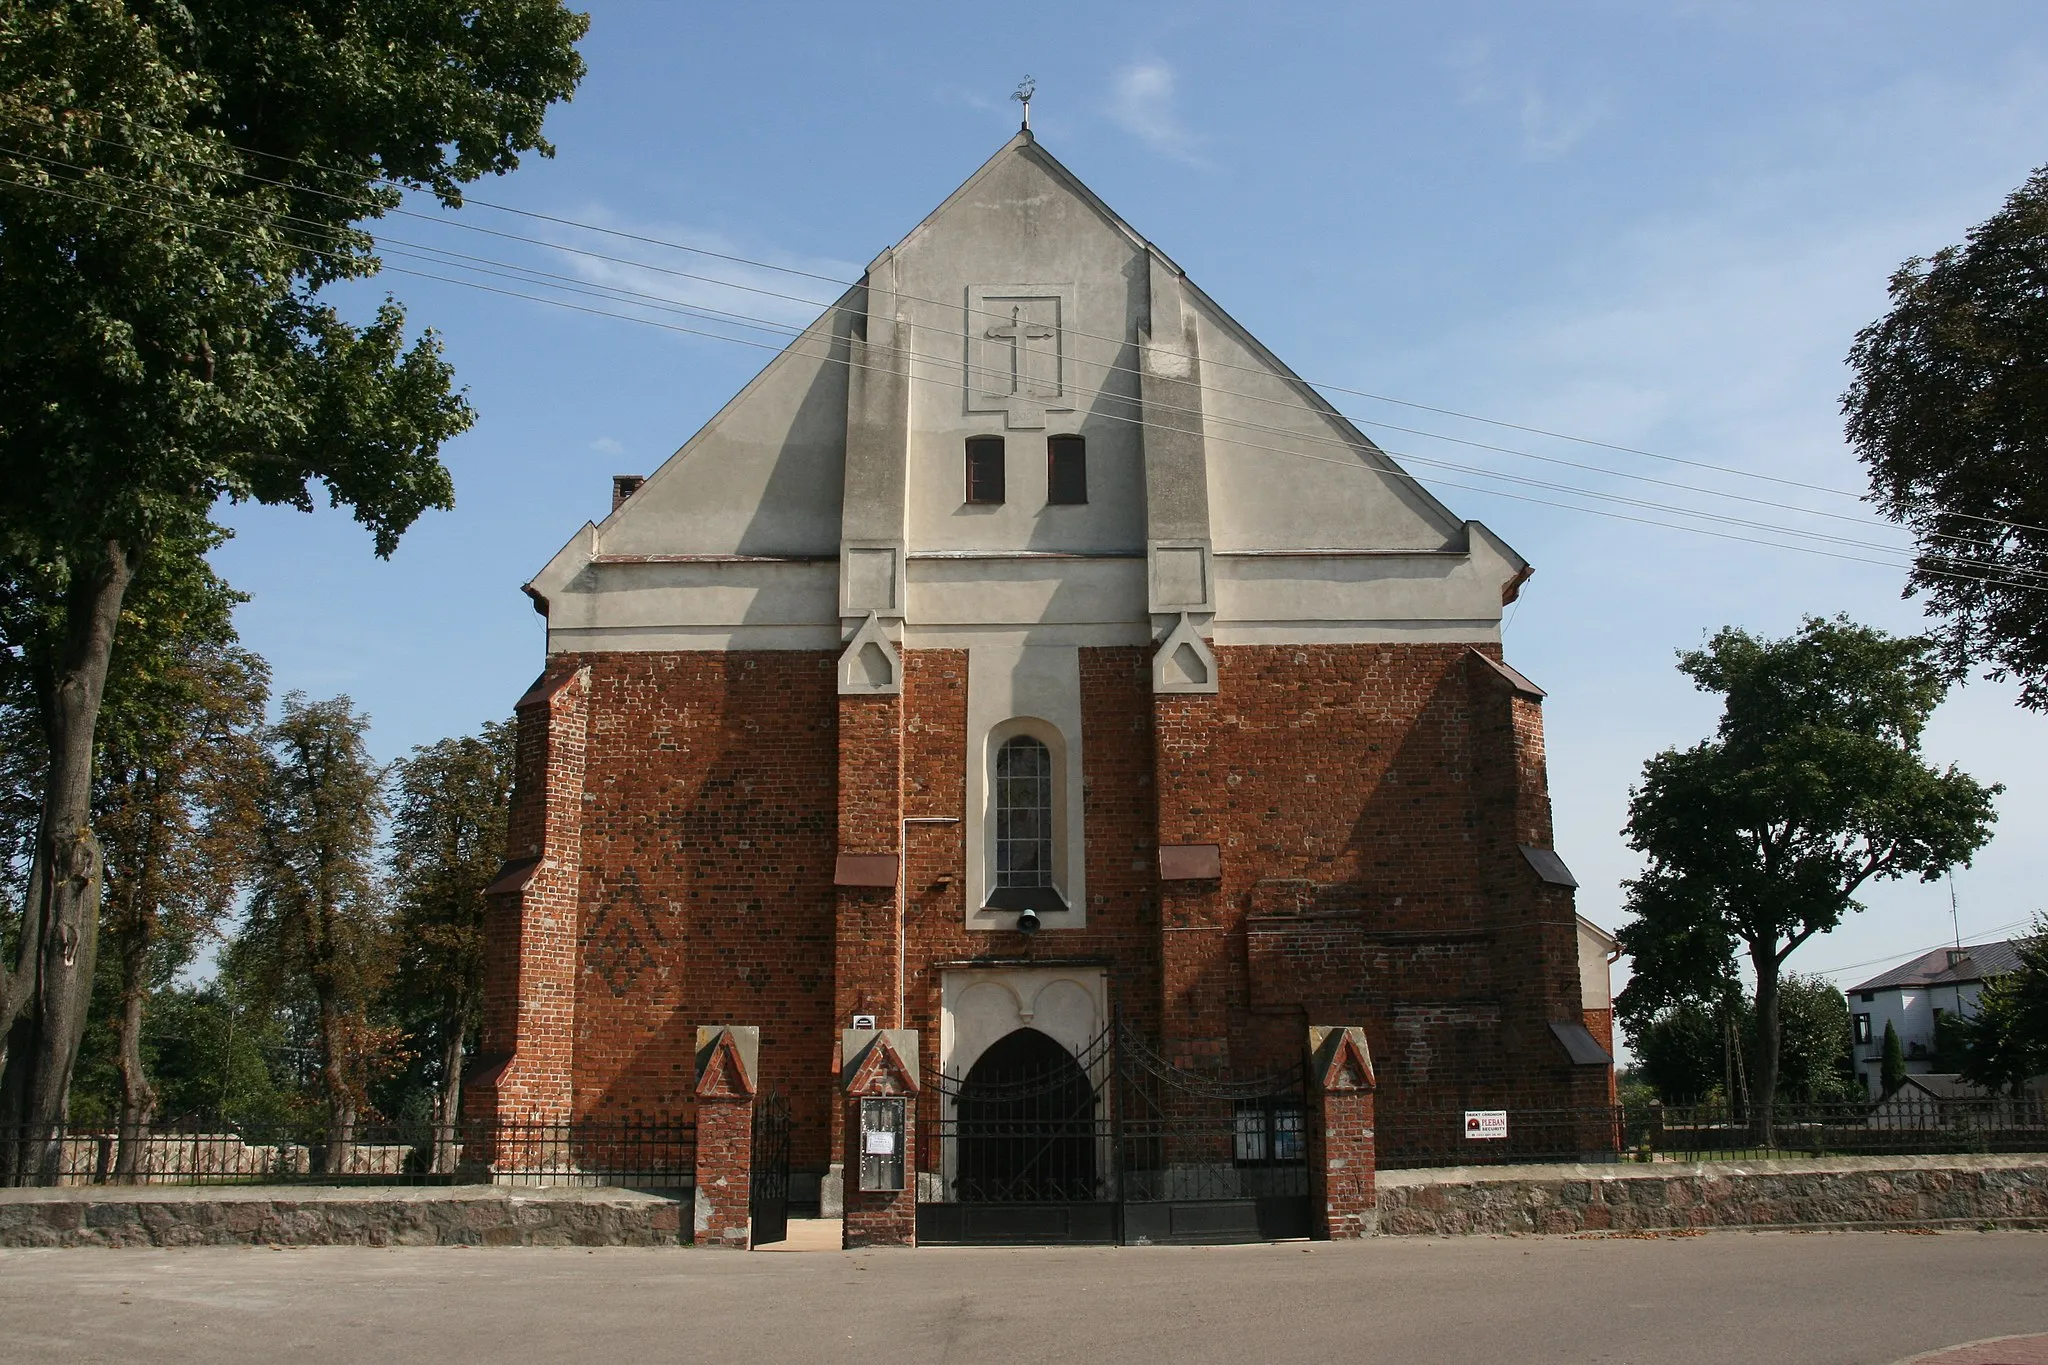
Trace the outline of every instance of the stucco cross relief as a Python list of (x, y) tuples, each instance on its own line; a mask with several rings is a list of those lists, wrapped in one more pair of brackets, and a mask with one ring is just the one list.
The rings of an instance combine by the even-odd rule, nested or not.
[(1071, 411), (1063, 401), (1061, 317), (1065, 300), (1062, 292), (1005, 296), (989, 289), (976, 289), (971, 304), (969, 336), (975, 352), (971, 386), (970, 411), (1004, 411), (1008, 428), (1044, 428), (1048, 411)]

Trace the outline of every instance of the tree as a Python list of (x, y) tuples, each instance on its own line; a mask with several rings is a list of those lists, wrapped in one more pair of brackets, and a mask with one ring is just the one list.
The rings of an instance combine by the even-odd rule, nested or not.
[(1632, 919), (1617, 936), (1635, 959), (1635, 975), (1616, 1006), (1626, 1012), (1663, 998), (1683, 998), (1734, 978), (1738, 950), (1746, 956), (1755, 981), (1757, 1122), (1767, 1141), (1781, 1077), (1781, 975), (1789, 954), (1860, 907), (1854, 896), (1866, 882), (1916, 875), (1927, 881), (1968, 860), (1990, 837), (1996, 792), (1953, 768), (1933, 768), (1920, 757), (1921, 732), (1947, 687), (1926, 640), (1897, 638), (1846, 621), (1808, 618), (1795, 636), (1774, 641), (1725, 627), (1701, 650), (1680, 654), (1680, 669), (1725, 700), (1715, 739), (1652, 756), (1631, 796), (1626, 838), (1649, 862), (1641, 876), (1625, 885)]
[[(1823, 977), (1787, 972), (1780, 981), (1780, 1063), (1777, 1093), (1780, 1100), (1826, 1104), (1840, 1103), (1867, 1098), (1856, 1076), (1851, 1048), (1851, 1017), (1844, 995), (1832, 982)], [(1751, 1013), (1752, 1039), (1756, 1015)]]
[(1706, 1099), (1723, 1084), (1724, 1031), (1720, 1017), (1707, 1005), (1689, 1002), (1667, 1007), (1625, 1028), (1642, 1079), (1654, 1090), (1658, 1099), (1671, 1104), (1696, 1104)]
[(1883, 1096), (1889, 1097), (1903, 1085), (1908, 1075), (1902, 1044), (1893, 1021), (1887, 1020), (1882, 1041), (1880, 1081)]
[(2032, 1078), (2048, 1074), (2048, 916), (2037, 916), (2031, 934), (2018, 941), (2019, 968), (1985, 982), (1973, 1014), (1959, 1022), (1962, 1057), (1961, 1078), (1994, 1089), (2009, 1088), (2016, 1093)]
[(436, 1088), (434, 1171), (444, 1173), (453, 1169), (453, 1128), (459, 1116), (463, 1050), (479, 1021), (483, 979), (484, 892), (501, 868), (505, 853), (516, 726), (495, 722), (484, 725), (482, 733), (419, 747), (396, 767), (391, 838), (391, 887), (396, 906), (399, 955), (394, 996), (426, 1078)]
[[(95, 1009), (111, 1012), (108, 1062), (118, 1078), (121, 1133), (116, 1169), (127, 1174), (155, 1107), (143, 1057), (142, 1031), (148, 998), (192, 957), (234, 897), (248, 827), (254, 763), (253, 730), (262, 723), (268, 670), (260, 659), (237, 646), (231, 613), (241, 600), (204, 562), (205, 545), (183, 545), (150, 560), (124, 598), (124, 631), (111, 660), (97, 743), (92, 811), (103, 840), (106, 885), (99, 931), (112, 949), (96, 993)], [(32, 596), (0, 593), (14, 611), (7, 633), (26, 643), (0, 670), (0, 852), (32, 850), (46, 761), (41, 696), (56, 623), (37, 629)], [(11, 1147), (3, 1155), (12, 1164), (24, 1154)]]
[(256, 738), (268, 696), (268, 669), (260, 658), (227, 642), (210, 639), (149, 677), (147, 685), (114, 712), (102, 735), (100, 828), (104, 833), (107, 885), (101, 932), (119, 964), (119, 1015), (116, 1023), (117, 1067), (122, 1087), (116, 1174), (131, 1174), (139, 1144), (157, 1109), (141, 1051), (145, 1010), (153, 987), (186, 962), (229, 910), (241, 882), (254, 829), (261, 756)]
[(368, 1009), (386, 977), (390, 945), (386, 919), (378, 902), (374, 859), (378, 822), (384, 812), (381, 771), (370, 760), (364, 737), (368, 724), (346, 697), (314, 703), (296, 691), (285, 696), (280, 719), (264, 733), (267, 774), (259, 805), (259, 833), (252, 855), (251, 895), (240, 947), (263, 996), (272, 1001), (300, 992), (314, 1007), (321, 1088), (327, 1109), (327, 1171), (342, 1172), (362, 1109), (370, 1067), (382, 1041)]
[(463, 183), (513, 169), (524, 151), (552, 152), (539, 132), (546, 108), (569, 95), (584, 70), (573, 48), (587, 21), (547, 0), (8, 0), (0, 45), (0, 576), (59, 621), (40, 703), (48, 759), (15, 966), (0, 977), (0, 1024), (28, 1021), (6, 1036), (15, 1113), (49, 1135), (61, 1120), (94, 972), (102, 858), (91, 815), (94, 738), (125, 597), (136, 577), (165, 547), (203, 537), (218, 498), (310, 508), (317, 486), (370, 530), (381, 556), (426, 509), (453, 505), (438, 449), (473, 420), (431, 333), (406, 346), (403, 310), (389, 300), (361, 325), (320, 300), (323, 287), (377, 271), (372, 240), (355, 225), (395, 207), (408, 186), (459, 205)]
[(2020, 680), (2022, 705), (2048, 710), (2048, 528), (2048, 287), (2048, 166), (2009, 196), (2001, 211), (1971, 231), (1965, 244), (1905, 262), (1890, 280), (1891, 312), (1859, 333), (1848, 358), (1855, 378), (1842, 400), (1850, 442), (1867, 468), (1878, 507), (1914, 533), (1917, 555), (1907, 591), (1925, 594), (1941, 623), (1938, 637), (1946, 664), (1956, 675), (1980, 664)]
[[(1690, 1002), (1665, 1006), (1646, 1018), (1624, 1018), (1624, 1027), (1644, 1078), (1666, 1103), (1693, 1104), (1718, 1095), (1734, 1109), (1744, 1100), (1735, 1050), (1739, 1045), (1756, 1046), (1757, 1015), (1752, 998), (1738, 997), (1728, 1002)], [(1779, 1100), (1827, 1103), (1861, 1098), (1849, 1049), (1849, 1011), (1839, 991), (1824, 978), (1786, 973), (1780, 984), (1782, 1056), (1777, 1092)]]

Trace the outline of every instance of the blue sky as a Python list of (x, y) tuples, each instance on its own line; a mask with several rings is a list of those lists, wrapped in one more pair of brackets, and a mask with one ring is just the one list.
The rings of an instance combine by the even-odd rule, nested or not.
[[(846, 280), (905, 232), (1014, 131), (1016, 81), (1034, 75), (1039, 139), (1295, 369), (1312, 380), (1836, 490), (1862, 490), (1836, 408), (1853, 333), (1884, 311), (1886, 277), (1904, 259), (1958, 240), (2048, 155), (2048, 11), (2024, 3), (1604, 3), (1388, 5), (692, 5), (619, 0), (594, 5), (585, 86), (548, 124), (561, 155), (476, 189), (485, 200)], [(273, 662), (278, 688), (349, 694), (374, 717), (373, 744), (384, 758), (503, 715), (542, 663), (542, 624), (518, 590), (583, 521), (606, 511), (611, 473), (650, 471), (761, 366), (766, 351), (390, 273), (356, 305), (390, 291), (440, 334), (481, 420), (446, 451), (460, 505), (422, 520), (387, 564), (343, 514), (236, 508), (220, 568), (254, 599), (240, 614), (244, 639)], [(1411, 464), (1449, 505), (1502, 534), (1538, 567), (1506, 627), (1508, 658), (1545, 687), (1558, 849), (1582, 880), (1581, 909), (1611, 927), (1635, 860), (1618, 838), (1629, 787), (1647, 754), (1703, 737), (1716, 712), (1672, 667), (1673, 655), (1725, 623), (1784, 634), (1809, 612), (1917, 629), (1896, 567), (1821, 558), (1456, 488), (1514, 486)], [(1854, 499), (1493, 428), (1348, 394), (1331, 395), (1355, 419), (1431, 430), (1438, 438), (1367, 426), (1388, 450), (1895, 546), (1897, 533), (1726, 499), (1728, 493), (1860, 516)], [(1964, 936), (2021, 921), (2048, 900), (2048, 719), (2015, 710), (2011, 687), (1978, 682), (1954, 694), (1927, 737), (1931, 756), (2006, 785), (1999, 838), (1955, 883)], [(787, 323), (815, 309), (659, 272), (673, 269), (824, 301), (833, 285), (470, 207), (459, 221), (640, 261), (632, 268), (415, 220), (392, 220), (389, 235)], [(1850, 982), (1950, 934), (1947, 886), (1879, 887), (1868, 912), (1791, 960)], [(1446, 443), (1446, 435), (1713, 489), (1689, 493)], [(1583, 497), (1521, 487), (1523, 496), (1583, 504)]]

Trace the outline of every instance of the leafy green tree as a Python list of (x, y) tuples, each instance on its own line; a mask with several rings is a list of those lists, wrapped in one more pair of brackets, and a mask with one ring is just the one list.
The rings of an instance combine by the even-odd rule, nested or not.
[(1724, 1054), (1722, 1021), (1713, 1008), (1693, 1001), (1665, 1007), (1631, 1027), (1624, 1025), (1640, 1078), (1653, 1089), (1657, 1098), (1672, 1104), (1696, 1104), (1710, 1097), (1722, 1084)]
[(2048, 167), (2043, 167), (2007, 199), (2000, 211), (1970, 232), (1966, 242), (1905, 263), (1890, 279), (1890, 313), (1859, 333), (1849, 357), (1855, 378), (1842, 400), (1849, 439), (1868, 470), (1878, 507), (1913, 533), (1918, 551), (1909, 590), (1925, 595), (1940, 622), (1939, 639), (1947, 666), (1959, 673), (1979, 664), (2020, 681), (2022, 705), (2048, 710), (2048, 528), (2048, 308)]
[(0, 1026), (9, 1024), (6, 1092), (14, 1114), (50, 1133), (61, 1120), (94, 973), (102, 856), (91, 813), (95, 733), (127, 591), (154, 557), (203, 537), (219, 498), (310, 508), (318, 490), (368, 528), (382, 556), (425, 509), (453, 505), (439, 447), (473, 421), (431, 334), (406, 345), (403, 310), (389, 300), (361, 325), (321, 300), (324, 287), (377, 271), (372, 239), (356, 225), (392, 209), (408, 186), (458, 205), (464, 183), (513, 169), (525, 151), (551, 152), (539, 130), (548, 106), (570, 95), (584, 68), (574, 49), (587, 21), (549, 0), (6, 0), (0, 32), (0, 578), (30, 609), (48, 645), (40, 709), (48, 758), (14, 967), (0, 977)]
[[(116, 1170), (127, 1173), (154, 1107), (141, 1040), (147, 999), (192, 957), (232, 899), (249, 824), (254, 728), (262, 723), (268, 673), (261, 660), (237, 647), (231, 612), (241, 600), (204, 562), (204, 544), (177, 547), (147, 563), (124, 599), (123, 631), (110, 663), (105, 705), (97, 728), (93, 815), (106, 858), (100, 934), (111, 950), (100, 955), (92, 1020), (107, 1035), (97, 1057), (107, 1068), (93, 1083), (117, 1082), (120, 1099), (94, 1094), (77, 1118), (122, 1124)], [(26, 598), (15, 596), (12, 633), (30, 644), (0, 667), (0, 850), (32, 850), (47, 759), (39, 696), (48, 676), (40, 667), (50, 632), (35, 630)]]
[(434, 1088), (435, 1172), (454, 1169), (453, 1128), (459, 1117), (463, 1052), (478, 1024), (482, 1000), (485, 891), (500, 870), (504, 858), (512, 782), (515, 725), (487, 722), (480, 735), (449, 739), (418, 748), (395, 766), (390, 885), (396, 907), (398, 958), (393, 994), (398, 1016), (406, 1028), (418, 1078)]
[(1723, 695), (1723, 713), (1713, 740), (1652, 756), (1632, 797), (1625, 837), (1649, 864), (1626, 888), (1633, 918), (1617, 936), (1634, 958), (1635, 975), (1616, 1006), (1627, 1014), (1648, 1000), (1695, 998), (1734, 976), (1738, 950), (1746, 956), (1756, 984), (1756, 1121), (1768, 1137), (1781, 1073), (1781, 980), (1787, 957), (1812, 936), (1830, 931), (1859, 906), (1854, 896), (1866, 882), (1916, 875), (1927, 881), (1968, 860), (1990, 837), (1996, 792), (1955, 769), (1931, 767), (1920, 755), (1921, 732), (1947, 686), (1925, 640), (1896, 638), (1846, 621), (1809, 618), (1797, 634), (1778, 641), (1724, 628), (1701, 650), (1682, 653), (1679, 666), (1703, 690)]
[(251, 854), (251, 892), (236, 964), (250, 973), (258, 998), (277, 1004), (297, 994), (314, 1003), (320, 1082), (328, 1119), (327, 1170), (344, 1171), (374, 1063), (386, 1042), (370, 1010), (388, 975), (390, 938), (376, 883), (375, 853), (378, 821), (384, 813), (381, 772), (371, 760), (364, 737), (368, 723), (345, 697), (314, 703), (295, 691), (283, 699), (282, 716), (264, 735), (267, 774), (259, 802), (258, 836)]
[(260, 658), (227, 642), (199, 642), (182, 659), (168, 660), (102, 726), (100, 785), (106, 793), (97, 819), (106, 853), (107, 883), (101, 934), (119, 968), (118, 1065), (121, 1086), (117, 1175), (131, 1174), (137, 1146), (155, 1115), (157, 1099), (141, 1051), (145, 1011), (153, 986), (189, 961), (230, 909), (243, 878), (253, 835), (262, 763), (257, 737), (268, 696), (268, 669)]
[(1894, 1023), (1888, 1020), (1885, 1027), (1882, 1043), (1880, 1082), (1883, 1095), (1888, 1097), (1903, 1085), (1908, 1075), (1903, 1047)]
[(2017, 942), (2020, 964), (2016, 971), (1991, 978), (1982, 988), (1974, 1013), (1959, 1024), (1962, 1079), (1994, 1089), (2009, 1088), (2017, 1093), (2030, 1079), (2048, 1074), (2048, 916), (2037, 916), (2032, 933)]
[[(1851, 1045), (1851, 1017), (1845, 998), (1830, 980), (1816, 976), (1787, 972), (1780, 981), (1780, 1064), (1777, 1095), (1782, 1100), (1822, 1103), (1840, 1103), (1867, 1098), (1855, 1074)], [(1756, 1014), (1751, 1010), (1749, 1035), (1754, 1038)]]
[[(1758, 1017), (1752, 997), (1743, 996), (1727, 1004), (1686, 1003), (1667, 1006), (1643, 1021), (1624, 1025), (1644, 1080), (1668, 1103), (1695, 1103), (1717, 1096), (1733, 1105), (1741, 1095), (1730, 1093), (1735, 1060), (1729, 1053), (1734, 1038), (1754, 1052)], [(1863, 1098), (1855, 1078), (1849, 1044), (1850, 1023), (1846, 1003), (1831, 983), (1822, 978), (1787, 972), (1780, 983), (1781, 1057), (1777, 1094), (1781, 1101), (1838, 1102)]]

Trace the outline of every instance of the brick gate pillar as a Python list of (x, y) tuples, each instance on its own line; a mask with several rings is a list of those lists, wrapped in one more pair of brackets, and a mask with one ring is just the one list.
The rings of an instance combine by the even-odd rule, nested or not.
[(845, 1148), (843, 1247), (915, 1246), (918, 1172), (916, 1136), (918, 1097), (920, 1092), (917, 1030), (846, 1030), (842, 1035)]
[(702, 1026), (697, 1029), (694, 1218), (694, 1240), (698, 1246), (749, 1249), (751, 1242), (751, 1175), (753, 1124), (760, 1030), (754, 1026)]
[(1307, 1131), (1312, 1235), (1319, 1239), (1342, 1240), (1370, 1236), (1377, 1231), (1374, 1111), (1376, 1082), (1363, 1028), (1315, 1026), (1308, 1029), (1309, 1069)]

